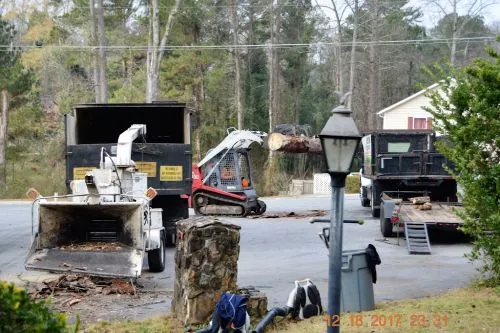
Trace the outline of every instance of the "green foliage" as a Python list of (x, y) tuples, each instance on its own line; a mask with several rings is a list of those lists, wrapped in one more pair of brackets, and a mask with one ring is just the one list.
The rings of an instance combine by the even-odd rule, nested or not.
[(463, 198), (465, 209), (462, 215), (464, 222), (463, 230), (474, 237), (474, 248), (470, 255), (470, 259), (483, 259), (484, 264), (483, 272), (490, 274), (492, 279), (500, 284), (500, 121), (500, 55), (489, 48), (490, 59), (475, 59), (472, 64), (462, 70), (456, 70), (452, 78), (448, 78), (442, 81), (441, 90), (430, 94), (433, 107), (427, 109), (435, 116), (435, 128), (447, 136), (446, 142), (442, 142), (438, 148), (455, 164), (454, 175), (464, 191)]
[(357, 175), (348, 175), (346, 179), (345, 193), (359, 193), (360, 189), (360, 177)]
[[(31, 86), (31, 72), (25, 70), (20, 61), (20, 51), (16, 47), (12, 47), (9, 49), (2, 49), (0, 53), (0, 90), (5, 90), (14, 95), (20, 94)], [(13, 25), (0, 19), (0, 45), (4, 46), (13, 44), (16, 34), (15, 29)]]
[(0, 284), (0, 332), (9, 333), (51, 333), (66, 332), (66, 321), (64, 314), (56, 314), (49, 311), (45, 302), (40, 302), (32, 301), (23, 289), (17, 287), (12, 283), (8, 283), (3, 280)]

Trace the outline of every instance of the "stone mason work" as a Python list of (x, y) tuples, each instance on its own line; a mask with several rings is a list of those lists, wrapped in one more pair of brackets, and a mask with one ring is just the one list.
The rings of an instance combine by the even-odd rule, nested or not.
[(240, 226), (229, 224), (218, 218), (209, 216), (191, 217), (177, 222), (178, 236), (175, 257), (175, 272), (174, 295), (172, 302), (172, 308), (176, 317), (186, 325), (200, 324), (208, 322), (218, 300), (223, 292), (236, 290), (237, 276), (237, 265), (239, 254)]
[(252, 285), (247, 287), (238, 288), (237, 293), (241, 295), (247, 295), (248, 297), (247, 307), (247, 311), (251, 319), (252, 323), (256, 324), (256, 321), (262, 319), (266, 314), (268, 312), (267, 307), (268, 304), (266, 294), (256, 289)]

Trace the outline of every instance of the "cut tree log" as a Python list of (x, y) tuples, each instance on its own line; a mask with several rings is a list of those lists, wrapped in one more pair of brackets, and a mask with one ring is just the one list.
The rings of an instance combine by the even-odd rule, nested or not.
[(432, 204), (429, 202), (427, 202), (421, 205), (416, 206), (416, 209), (422, 210), (426, 211), (424, 210), (432, 210)]
[(298, 153), (321, 154), (322, 150), (320, 139), (315, 137), (299, 136), (293, 136), (285, 135), (278, 133), (270, 133), (267, 139), (267, 145), (271, 151), (276, 151), (288, 153)]
[(422, 196), (420, 197), (415, 197), (409, 198), (409, 201), (413, 203), (412, 204), (416, 205), (420, 205), (425, 203), (429, 203), (430, 201), (430, 197), (428, 196)]

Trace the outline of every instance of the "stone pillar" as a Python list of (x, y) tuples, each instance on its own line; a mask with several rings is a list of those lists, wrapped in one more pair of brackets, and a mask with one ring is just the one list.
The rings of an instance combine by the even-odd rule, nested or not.
[(237, 276), (237, 265), (239, 254), (239, 226), (225, 223), (220, 219), (213, 217), (194, 217), (177, 222), (178, 236), (175, 257), (175, 272), (174, 295), (172, 302), (172, 308), (175, 316), (186, 325), (206, 323), (210, 317), (220, 296), (223, 292), (236, 290)]

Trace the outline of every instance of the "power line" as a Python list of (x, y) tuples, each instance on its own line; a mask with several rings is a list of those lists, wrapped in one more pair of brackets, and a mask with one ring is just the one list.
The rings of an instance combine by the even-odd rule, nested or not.
[[(236, 45), (232, 44), (216, 45), (167, 45), (164, 50), (209, 50), (232, 49), (255, 49), (278, 48), (315, 47), (339, 45), (339, 43), (333, 42), (318, 42), (314, 43), (291, 43), (269, 44), (242, 44)], [(356, 41), (355, 46), (367, 46), (371, 45), (382, 46), (405, 45), (427, 45), (446, 44), (454, 40), (451, 37), (444, 39), (424, 39), (402, 40), (361, 41)], [(74, 51), (83, 50), (96, 50), (100, 46), (82, 45), (48, 45), (40, 47), (33, 45), (21, 45), (16, 48), (23, 50), (40, 49), (38, 48)], [(161, 49), (158, 47), (152, 47), (145, 45), (108, 45), (102, 47), (108, 51), (117, 50), (123, 50), (152, 51)], [(472, 37), (456, 38), (455, 42), (476, 42), (474, 43), (494, 41), (496, 37), (488, 36)], [(12, 51), (12, 45), (0, 45), (0, 51)], [(352, 46), (353, 42), (341, 42), (340, 46)]]

